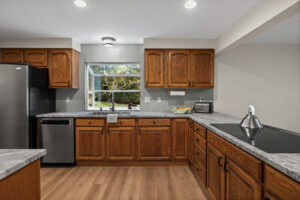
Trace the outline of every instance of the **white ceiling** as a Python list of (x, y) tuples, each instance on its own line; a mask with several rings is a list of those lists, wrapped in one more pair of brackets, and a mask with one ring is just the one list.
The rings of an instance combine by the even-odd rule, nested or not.
[(273, 27), (253, 38), (248, 41), (247, 43), (254, 44), (300, 44), (300, 13), (298, 13), (293, 16), (278, 24), (277, 24)]
[(190, 10), (184, 9), (184, 4), (185, 0), (86, 0), (88, 4), (87, 8), (78, 8), (73, 5), (72, 0), (0, 0), (0, 38), (54, 38), (59, 37), (76, 39), (83, 43), (97, 43), (102, 36), (111, 36), (116, 37), (119, 43), (142, 43), (144, 38), (189, 38), (196, 39), (216, 38), (236, 21), (260, 0), (197, 0), (198, 4), (196, 8)]

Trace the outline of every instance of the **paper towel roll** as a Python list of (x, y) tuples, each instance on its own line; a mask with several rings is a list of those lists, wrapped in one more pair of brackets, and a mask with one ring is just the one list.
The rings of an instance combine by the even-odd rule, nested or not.
[(170, 96), (185, 96), (185, 91), (170, 91)]

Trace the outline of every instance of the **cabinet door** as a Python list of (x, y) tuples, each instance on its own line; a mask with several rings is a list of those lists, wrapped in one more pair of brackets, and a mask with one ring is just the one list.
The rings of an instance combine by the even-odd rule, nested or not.
[(167, 63), (168, 69), (168, 87), (173, 88), (186, 88), (190, 87), (190, 51), (186, 50), (171, 50), (169, 51), (168, 52), (168, 65)]
[(41, 49), (25, 49), (24, 52), (24, 63), (32, 65), (38, 67), (47, 67), (47, 50)]
[(250, 200), (254, 200), (261, 199), (262, 197), (262, 189), (260, 184), (255, 181), (255, 179), (250, 176), (245, 172), (238, 166), (236, 164), (229, 160), (229, 161), (225, 163), (226, 181), (226, 199), (237, 199)]
[(146, 50), (145, 53), (145, 87), (161, 87), (161, 89), (164, 85), (164, 50)]
[(219, 151), (214, 147), (212, 145), (208, 144), (207, 151), (207, 188), (208, 194), (211, 200), (224, 200), (225, 198), (225, 172), (223, 168), (223, 163), (225, 159), (225, 156)]
[(103, 160), (105, 157), (105, 135), (103, 131), (103, 127), (77, 127), (76, 130), (76, 159), (79, 160)]
[(146, 127), (144, 128), (140, 128), (138, 136), (138, 159), (141, 160), (170, 160), (171, 156), (171, 131), (169, 127)]
[(67, 50), (61, 49), (63, 50), (49, 50), (48, 53), (48, 63), (49, 73), (50, 83), (50, 87), (70, 87), (71, 85), (71, 50)]
[(172, 128), (173, 148), (173, 159), (186, 159), (188, 158), (189, 150), (188, 146), (189, 142), (188, 133), (189, 133), (188, 124), (188, 120), (186, 119), (174, 119), (173, 122)]
[(107, 134), (107, 151), (108, 159), (111, 160), (134, 160), (135, 158), (136, 145), (135, 140), (136, 136), (134, 127), (119, 127), (115, 128), (109, 128)]
[(6, 63), (23, 63), (23, 51), (19, 49), (2, 49), (1, 52), (1, 62)]
[(193, 126), (193, 121), (191, 120), (189, 120), (189, 161), (192, 167), (193, 165), (193, 155), (194, 151), (193, 147), (194, 149), (193, 140), (193, 131), (194, 133)]
[(191, 53), (191, 82), (192, 80), (191, 86), (195, 88), (209, 88), (214, 86), (214, 50), (193, 50)]

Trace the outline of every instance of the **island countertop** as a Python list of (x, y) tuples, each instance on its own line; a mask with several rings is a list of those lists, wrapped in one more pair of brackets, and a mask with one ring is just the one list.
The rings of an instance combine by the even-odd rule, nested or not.
[(5, 178), (9, 176), (15, 172), (21, 169), (40, 158), (45, 155), (46, 155), (46, 149), (0, 149), (0, 181)]
[[(224, 114), (215, 112), (210, 114), (202, 114), (198, 113), (186, 114), (176, 114), (169, 112), (135, 112), (137, 111), (124, 114), (119, 114), (118, 117), (123, 118), (186, 118), (191, 119), (206, 128), (210, 130), (219, 136), (242, 149), (248, 153), (259, 159), (269, 165), (280, 171), (300, 183), (300, 153), (268, 153), (261, 150), (256, 147), (241, 140), (211, 125), (211, 124), (222, 123), (239, 123), (241, 119)], [(35, 116), (41, 118), (104, 118), (107, 116), (105, 114), (101, 114), (90, 112), (68, 112), (64, 113), (49, 113)]]

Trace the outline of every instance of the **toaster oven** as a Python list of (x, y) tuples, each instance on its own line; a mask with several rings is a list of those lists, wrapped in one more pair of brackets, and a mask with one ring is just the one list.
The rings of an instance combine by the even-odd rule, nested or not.
[(212, 113), (213, 111), (213, 102), (195, 102), (194, 107), (195, 114), (196, 113)]

